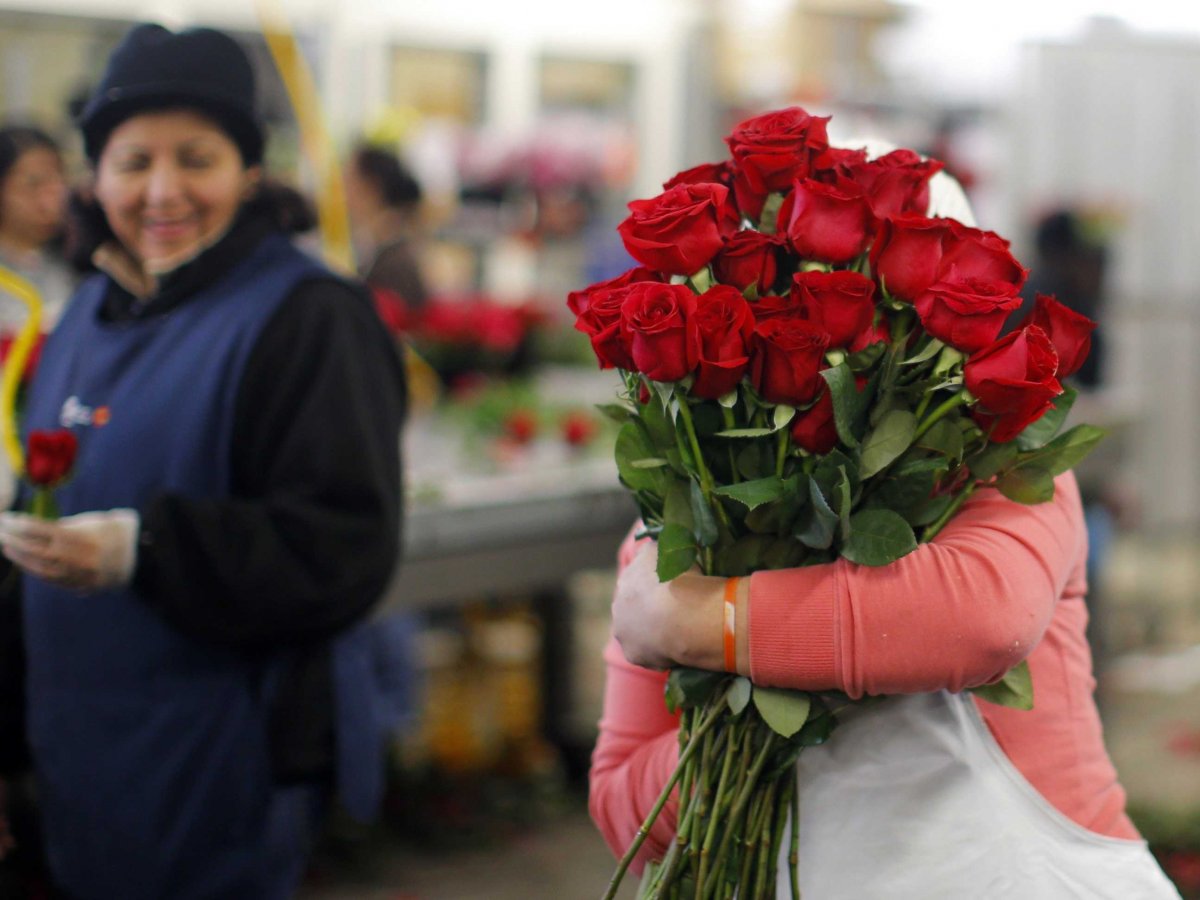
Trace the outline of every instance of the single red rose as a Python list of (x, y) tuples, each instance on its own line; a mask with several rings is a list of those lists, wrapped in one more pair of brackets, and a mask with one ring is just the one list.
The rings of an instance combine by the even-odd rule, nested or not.
[(658, 273), (644, 267), (639, 266), (612, 278), (591, 285), (581, 290), (569, 292), (567, 300), (568, 308), (579, 317), (587, 310), (592, 294), (602, 291), (607, 291), (622, 287), (635, 282), (644, 281), (661, 282), (665, 280)]
[(862, 188), (850, 181), (842, 180), (835, 184), (824, 184), (812, 179), (797, 181), (793, 190), (790, 217), (787, 224), (788, 240), (803, 259), (823, 261), (836, 264), (848, 262), (866, 250), (875, 232), (876, 222)]
[(695, 395), (715, 400), (734, 389), (741, 380), (749, 365), (749, 346), (755, 323), (753, 312), (740, 291), (730, 285), (717, 285), (698, 297), (694, 319), (699, 347), (697, 375), (691, 390)]
[(849, 177), (863, 187), (876, 217), (881, 218), (906, 214), (926, 215), (929, 204), (929, 180), (944, 167), (940, 161), (923, 158), (912, 150), (898, 149), (878, 158), (850, 166)]
[(949, 233), (949, 220), (912, 215), (884, 218), (871, 248), (870, 263), (873, 275), (888, 296), (911, 302), (922, 293), (937, 279), (942, 259), (942, 245)]
[(812, 271), (796, 273), (793, 277), (792, 295), (801, 311), (803, 317), (819, 325), (830, 334), (830, 347), (847, 347), (864, 331), (870, 327), (875, 313), (875, 285), (869, 278), (856, 272), (846, 271), (823, 272)]
[(949, 234), (943, 242), (939, 270), (939, 278), (952, 267), (958, 271), (960, 279), (974, 278), (985, 281), (1010, 285), (1013, 293), (1019, 293), (1029, 272), (1014, 258), (1009, 249), (1010, 243), (993, 232), (984, 231), (963, 225), (955, 220), (945, 220), (949, 227)]
[(536, 435), (538, 426), (537, 419), (534, 413), (527, 409), (519, 408), (510, 412), (504, 420), (504, 434), (518, 444), (525, 444), (531, 441)]
[(622, 306), (622, 327), (627, 337), (634, 368), (652, 380), (663, 382), (678, 381), (695, 370), (698, 350), (695, 325), (692, 320), (696, 307), (696, 295), (685, 285), (639, 283), (626, 287), (627, 294)]
[(812, 176), (820, 181), (830, 183), (834, 182), (841, 178), (848, 178), (855, 167), (867, 162), (867, 151), (861, 147), (856, 149), (835, 147), (828, 147), (814, 158), (812, 165)]
[(790, 292), (783, 295), (762, 295), (748, 304), (757, 322), (778, 316), (790, 316), (803, 317), (795, 297)]
[(813, 117), (798, 106), (752, 117), (738, 124), (726, 139), (733, 158), (735, 172), (733, 185), (738, 205), (743, 214), (757, 220), (768, 193), (788, 191), (796, 179), (808, 177), (813, 159), (828, 147), (827, 127), (828, 117)]
[(1066, 378), (1078, 371), (1086, 359), (1091, 350), (1091, 333), (1098, 326), (1096, 322), (1064, 305), (1052, 295), (1036, 294), (1034, 308), (1021, 324), (1039, 326), (1049, 337), (1058, 355), (1058, 379)]
[(751, 381), (761, 396), (769, 402), (800, 406), (806, 404), (814, 398), (824, 383), (818, 373), (824, 365), (824, 355), (829, 345), (829, 335), (817, 324), (792, 316), (776, 316), (757, 323), (753, 336), (751, 362)]
[(654, 198), (632, 201), (628, 204), (631, 214), (617, 227), (626, 248), (636, 260), (651, 269), (670, 275), (691, 275), (709, 263), (724, 244), (725, 239), (735, 233), (739, 224), (737, 212), (728, 201), (729, 189), (719, 184), (681, 184)]
[(732, 184), (733, 172), (730, 162), (724, 161), (719, 163), (709, 163), (701, 164), (678, 173), (662, 185), (665, 192), (678, 185), (688, 184), (715, 183), (728, 187)]
[(914, 305), (926, 332), (950, 346), (968, 353), (979, 351), (995, 341), (1010, 313), (1021, 305), (1020, 296), (1011, 293), (1011, 286), (968, 278), (963, 281), (953, 280), (958, 271), (951, 269), (950, 279), (937, 282), (916, 298)]
[(26, 454), (26, 474), (29, 481), (38, 487), (51, 487), (63, 481), (70, 473), (76, 458), (78, 447), (77, 437), (68, 429), (56, 429), (54, 430), (34, 430), (29, 433)]
[(838, 439), (835, 422), (831, 391), (825, 387), (814, 405), (810, 409), (797, 413), (791, 426), (791, 437), (796, 444), (814, 454), (827, 454), (832, 450)]
[(1013, 332), (970, 357), (964, 367), (964, 381), (967, 388), (979, 401), (971, 415), (994, 442), (1011, 441), (1028, 425), (1039, 418), (1052, 404), (1055, 397), (1062, 393), (1062, 387), (1056, 378), (1057, 356), (1048, 336), (1037, 326), (1029, 326)]
[(753, 284), (760, 294), (767, 292), (775, 281), (777, 270), (777, 254), (783, 242), (777, 237), (748, 229), (737, 232), (727, 240), (724, 247), (713, 260), (713, 271), (718, 281), (744, 290)]
[(561, 423), (561, 427), (563, 439), (567, 444), (573, 447), (579, 447), (588, 443), (596, 433), (597, 427), (593, 418), (584, 413), (576, 411), (566, 415)]
[(662, 282), (632, 282), (605, 288), (588, 289), (584, 310), (577, 317), (575, 328), (588, 336), (601, 368), (619, 368), (630, 370), (634, 368), (628, 336), (623, 327), (623, 305), (632, 284)]

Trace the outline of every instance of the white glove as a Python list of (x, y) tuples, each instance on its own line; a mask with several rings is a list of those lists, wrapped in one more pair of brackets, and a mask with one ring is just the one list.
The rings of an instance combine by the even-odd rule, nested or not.
[(135, 567), (140, 518), (134, 509), (115, 509), (99, 512), (87, 512), (53, 520), (43, 520), (24, 513), (8, 512), (0, 514), (0, 551), (26, 573), (62, 587), (85, 592), (123, 587), (130, 582)]

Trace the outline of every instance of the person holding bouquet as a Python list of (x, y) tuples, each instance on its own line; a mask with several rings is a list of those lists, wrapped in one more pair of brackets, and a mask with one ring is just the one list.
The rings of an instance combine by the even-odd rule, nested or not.
[(263, 129), (255, 111), (253, 70), (245, 53), (229, 35), (206, 28), (174, 32), (151, 24), (135, 26), (116, 47), (80, 121), (102, 236), (91, 257), (101, 272), (83, 283), (45, 347), (21, 420), (24, 431), (69, 428), (79, 444), (73, 471), (55, 490), (57, 520), (13, 512), (0, 516), (0, 547), (21, 576), (28, 734), (49, 865), (58, 889), (75, 900), (289, 897), (299, 882), (320, 815), (336, 788), (344, 808), (362, 819), (371, 815), (382, 791), (384, 736), (368, 613), (384, 592), (397, 562), (401, 519), (399, 437), (406, 403), (403, 367), (364, 290), (295, 248), (286, 230), (291, 210), (279, 207), (263, 180)]
[[(871, 338), (834, 357), (861, 364), (864, 376), (844, 380), (841, 393), (823, 415), (820, 399), (784, 411), (786, 427), (731, 428), (732, 410), (743, 407), (748, 374), (757, 404), (769, 409), (767, 376), (732, 338), (721, 349), (701, 327), (693, 370), (651, 349), (682, 316), (714, 315), (717, 290), (703, 281), (692, 307), (681, 291), (678, 315), (662, 300), (652, 318), (641, 295), (681, 290), (660, 273), (698, 272), (735, 285), (726, 308), (742, 309), (745, 301), (758, 319), (747, 327), (760, 343), (785, 327), (767, 324), (798, 292), (780, 294), (777, 266), (784, 245), (805, 258), (802, 239), (824, 240), (865, 207), (851, 203), (882, 167), (864, 170), (865, 156), (827, 147), (823, 122), (796, 109), (745, 122), (730, 140), (734, 165), (702, 166), (681, 174), (664, 187), (671, 202), (687, 193), (668, 217), (664, 199), (631, 203), (625, 244), (643, 266), (666, 258), (651, 253), (697, 253), (698, 258), (647, 266), (570, 298), (603, 363), (644, 375), (626, 377), (633, 419), (617, 462), (645, 518), (620, 549), (600, 732), (590, 771), (590, 814), (615, 854), (648, 871), (644, 897), (701, 845), (694, 824), (708, 807), (730, 803), (722, 786), (757, 753), (729, 747), (743, 732), (700, 740), (715, 716), (681, 734), (678, 685), (664, 669), (731, 674), (716, 702), (743, 719), (750, 690), (807, 692), (803, 709), (837, 703), (837, 729), (828, 715), (799, 717), (796, 752), (783, 759), (794, 774), (793, 836), (780, 838), (778, 889), (765, 895), (817, 900), (1178, 897), (1125, 813), (1125, 795), (1104, 747), (1085, 628), (1087, 542), (1077, 483), (1067, 466), (1026, 472), (1001, 484), (980, 474), (989, 453), (1015, 467), (1020, 454), (1051, 452), (1027, 431), (1063, 392), (1054, 376), (1070, 374), (1086, 354), (1086, 328), (1049, 299), (1040, 299), (1034, 324), (1002, 342), (996, 338), (1024, 271), (1007, 254), (1007, 242), (970, 231), (977, 247), (987, 247), (987, 265), (1009, 272), (1012, 290), (996, 290), (994, 280), (966, 280), (964, 256), (947, 268), (946, 279), (963, 278), (974, 296), (974, 320), (947, 316), (925, 289), (915, 302), (903, 299), (900, 274), (919, 275), (919, 252), (880, 286), (867, 285), (855, 265), (837, 277), (889, 295), (862, 305), (863, 320), (846, 334), (878, 327), (880, 311), (910, 323), (917, 314), (928, 334), (910, 339), (904, 325), (883, 334), (873, 362), (862, 355)], [(923, 519), (920, 506), (937, 500), (909, 492), (905, 507), (899, 477), (874, 499), (887, 499), (924, 529), (927, 540), (881, 557), (875, 551), (893, 536), (882, 527), (856, 544), (847, 539), (839, 559), (816, 556), (838, 535), (896, 518), (882, 501), (860, 519), (851, 510), (851, 494), (867, 495), (909, 446), (912, 475), (925, 465), (952, 473), (950, 483), (935, 481), (945, 513)], [(816, 481), (786, 542), (774, 539), (778, 523), (761, 514), (741, 540), (779, 555), (737, 577), (704, 574), (733, 523), (728, 498), (761, 512), (787, 490), (787, 471), (821, 474), (820, 460), (837, 459), (824, 485)], [(907, 195), (922, 199), (921, 212), (879, 215), (940, 253), (972, 224), (969, 207), (953, 179), (926, 166)], [(785, 207), (774, 230), (722, 226), (726, 198), (735, 196), (744, 221), (759, 221), (763, 193), (793, 191), (792, 207), (822, 198), (853, 212), (819, 230)], [(711, 839), (723, 822), (710, 824), (698, 857), (703, 896), (731, 896), (746, 881), (758, 851), (746, 827), (733, 836), (738, 856), (727, 880), (703, 882), (705, 870), (727, 858)], [(654, 443), (664, 417), (655, 391), (689, 436), (730, 439), (730, 484), (714, 485), (711, 470), (725, 463), (698, 440)], [(785, 328), (816, 346), (819, 359), (839, 325), (830, 306), (805, 308)], [(672, 242), (649, 239), (641, 221), (675, 226), (696, 208), (717, 209), (710, 234), (693, 228)], [(1004, 706), (986, 691), (1026, 665), (1032, 682), (1032, 708)], [(896, 385), (885, 407), (864, 433), (850, 428), (855, 396), (867, 396), (881, 384)], [(761, 435), (780, 448), (766, 475), (748, 482), (738, 474), (756, 463), (739, 450)], [(721, 776), (663, 790), (677, 778), (685, 747)], [(932, 423), (928, 393), (941, 411), (977, 404), (936, 438), (912, 423)], [(905, 374), (950, 348), (926, 388), (909, 393), (918, 415), (897, 398), (920, 379)], [(795, 163), (795, 146), (808, 169), (772, 185), (763, 159)], [(698, 421), (707, 399), (726, 409), (726, 431)], [(700, 474), (673, 502), (672, 470)], [(830, 397), (838, 379), (817, 379), (808, 397)], [(734, 379), (710, 391), (702, 382), (725, 366)], [(738, 314), (723, 314), (715, 334), (734, 335)], [(756, 129), (769, 135), (747, 151), (739, 139)], [(857, 260), (867, 244), (859, 240), (842, 259)], [(876, 362), (894, 354), (896, 367), (880, 374)], [(797, 286), (815, 278), (802, 265), (794, 277)], [(998, 374), (998, 356), (1021, 371)], [(776, 819), (768, 800), (756, 822)], [(984, 451), (963, 451), (964, 441), (983, 441)], [(726, 498), (705, 511), (704, 494)], [(1029, 401), (1035, 381), (1046, 389)]]

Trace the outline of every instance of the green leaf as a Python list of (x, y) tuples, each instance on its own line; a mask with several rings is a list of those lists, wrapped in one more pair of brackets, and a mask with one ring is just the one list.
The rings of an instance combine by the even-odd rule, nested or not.
[(913, 413), (904, 409), (895, 409), (888, 412), (866, 438), (863, 443), (859, 474), (861, 478), (867, 478), (882, 470), (906, 451), (912, 441), (917, 425), (916, 419)]
[(659, 458), (651, 457), (631, 461), (629, 464), (633, 467), (639, 469), (648, 469), (668, 467), (671, 466), (669, 460), (665, 458)]
[(702, 268), (690, 276), (688, 281), (693, 290), (698, 294), (703, 294), (713, 285), (714, 281), (713, 274), (707, 265)]
[(1063, 393), (1056, 398), (1052, 407), (1038, 419), (1026, 427), (1016, 438), (1016, 444), (1020, 450), (1025, 451), (1037, 449), (1043, 446), (1055, 436), (1064, 423), (1078, 395), (1074, 388), (1066, 387)]
[(1012, 442), (1007, 443), (991, 444), (978, 453), (968, 459), (967, 463), (971, 473), (977, 480), (988, 481), (1000, 472), (1015, 463), (1019, 454), (1018, 448)]
[(620, 424), (627, 422), (635, 415), (635, 410), (631, 407), (624, 404), (616, 403), (610, 403), (608, 404), (596, 404), (595, 408), (608, 418)]
[(952, 347), (946, 346), (942, 350), (934, 367), (932, 374), (936, 377), (948, 372), (958, 364), (962, 362), (965, 358), (964, 354)]
[[(663, 397), (660, 393), (658, 402), (651, 401), (639, 407), (639, 416), (653, 445), (660, 449), (654, 456), (664, 456), (667, 450), (676, 448), (676, 428), (673, 416), (670, 411), (670, 397)], [(658, 381), (652, 384), (659, 385)]]
[(733, 429), (728, 429), (717, 432), (716, 436), (730, 438), (755, 438), (767, 436), (773, 434), (775, 430), (768, 428), (737, 428)]
[(692, 512), (694, 523), (693, 533), (700, 547), (709, 547), (716, 543), (718, 535), (717, 524), (712, 510), (703, 495), (702, 489), (697, 481), (690, 480), (690, 507)]
[(857, 429), (861, 427), (861, 420), (864, 406), (856, 386), (855, 376), (849, 366), (844, 363), (838, 366), (825, 369), (820, 373), (828, 385), (831, 393), (836, 428), (839, 438), (849, 447), (858, 447)]
[(941, 419), (928, 429), (915, 443), (919, 447), (933, 451), (955, 461), (961, 460), (964, 450), (964, 445), (962, 431), (959, 426), (949, 419)]
[(737, 452), (736, 458), (738, 471), (742, 477), (748, 480), (753, 480), (767, 476), (774, 471), (774, 452), (763, 442), (750, 442), (741, 445)]
[(738, 538), (731, 546), (718, 550), (717, 557), (720, 571), (728, 576), (743, 576), (762, 568), (762, 560), (772, 545), (773, 539), (770, 535), (750, 534)]
[(779, 431), (788, 425), (797, 413), (795, 408), (785, 404), (777, 404), (774, 409), (772, 415), (773, 431)]
[(670, 670), (666, 684), (665, 691), (667, 705), (671, 712), (684, 708), (700, 706), (712, 699), (730, 677), (724, 673), (685, 667), (677, 667)]
[(802, 746), (817, 746), (827, 742), (837, 724), (837, 719), (826, 711), (822, 711), (819, 715), (811, 716), (794, 740)]
[(931, 338), (924, 348), (920, 352), (914, 356), (903, 360), (900, 365), (906, 366), (915, 365), (928, 360), (941, 351), (945, 345), (939, 340), (935, 338)]
[(663, 523), (678, 525), (690, 532), (694, 532), (695, 526), (690, 497), (689, 480), (673, 479), (669, 487), (663, 505)]
[(1020, 469), (1031, 463), (1039, 467), (1047, 469), (1052, 475), (1058, 475), (1074, 467), (1102, 440), (1106, 433), (1103, 429), (1089, 425), (1078, 425), (1053, 440), (1027, 458), (1023, 457), (1018, 465)]
[(644, 468), (635, 464), (640, 460), (659, 458), (659, 454), (651, 442), (644, 426), (638, 420), (631, 420), (621, 427), (615, 443), (615, 456), (620, 476), (623, 482), (635, 491), (642, 490), (661, 496), (665, 495), (668, 484), (666, 473), (659, 467)]
[(808, 717), (812, 702), (809, 693), (762, 687), (755, 685), (752, 692), (753, 701), (758, 711), (768, 726), (779, 735), (789, 738), (803, 727)]
[(798, 523), (798, 528), (793, 531), (794, 536), (807, 546), (816, 549), (826, 549), (831, 546), (839, 517), (829, 505), (815, 479), (809, 476), (809, 490), (811, 503), (809, 508), (810, 512), (807, 517), (801, 517)]
[(740, 714), (746, 707), (750, 701), (752, 692), (752, 684), (749, 679), (742, 675), (734, 679), (727, 696), (727, 701), (730, 709), (734, 715)]
[(853, 562), (870, 566), (886, 565), (902, 557), (916, 548), (917, 544), (912, 528), (904, 518), (894, 511), (886, 509), (864, 509), (851, 516), (851, 534), (841, 551), (841, 555)]
[(746, 506), (749, 511), (763, 504), (778, 500), (785, 495), (785, 481), (775, 476), (771, 476), (719, 487), (713, 491), (718, 495), (730, 498)]
[(660, 582), (665, 582), (689, 570), (696, 560), (697, 549), (695, 538), (691, 531), (677, 524), (667, 523), (663, 528), (658, 538), (657, 574)]
[(999, 681), (970, 689), (972, 693), (991, 703), (1027, 711), (1033, 709), (1034, 698), (1032, 681), (1027, 660), (1024, 660), (1008, 671)]
[(1020, 503), (1033, 505), (1051, 500), (1054, 495), (1054, 476), (1050, 471), (1035, 465), (1023, 465), (1002, 474), (996, 482), (996, 486), (1005, 497)]
[(851, 532), (851, 519), (850, 512), (852, 503), (850, 480), (844, 467), (840, 467), (838, 480), (835, 486), (834, 500), (840, 523), (842, 540), (847, 540)]

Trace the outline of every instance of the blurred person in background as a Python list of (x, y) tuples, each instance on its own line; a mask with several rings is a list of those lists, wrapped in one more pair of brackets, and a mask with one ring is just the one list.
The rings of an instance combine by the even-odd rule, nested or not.
[[(0, 127), (0, 264), (30, 282), (39, 292), (43, 301), (42, 328), (47, 331), (53, 327), (75, 285), (73, 273), (61, 254), (68, 194), (68, 187), (63, 159), (57, 143), (43, 131), (29, 126), (10, 124)], [(27, 310), (19, 301), (0, 292), (0, 340), (10, 339), (25, 321)]]
[(50, 521), (11, 511), (0, 516), (0, 547), (20, 575), (4, 583), (21, 594), (27, 731), (49, 864), (57, 888), (72, 900), (267, 899), (292, 897), (331, 794), (355, 817), (370, 818), (382, 794), (385, 687), (374, 676), (375, 631), (364, 621), (385, 590), (398, 559), (401, 518), (399, 439), (406, 403), (401, 360), (361, 286), (345, 281), (292, 245), (295, 207), (263, 187), (263, 130), (255, 112), (253, 70), (242, 48), (221, 31), (138, 25), (117, 46), (79, 122), (94, 174), (94, 275), (81, 286), (44, 349), (23, 413), (23, 429), (71, 429), (80, 447), (72, 476), (55, 493), (62, 518)]
[(353, 152), (345, 169), (346, 202), (354, 233), (360, 274), (372, 290), (379, 313), (392, 331), (402, 331), (413, 313), (427, 305), (429, 292), (418, 261), (422, 191), (418, 182), (395, 153), (370, 144), (360, 144)]

